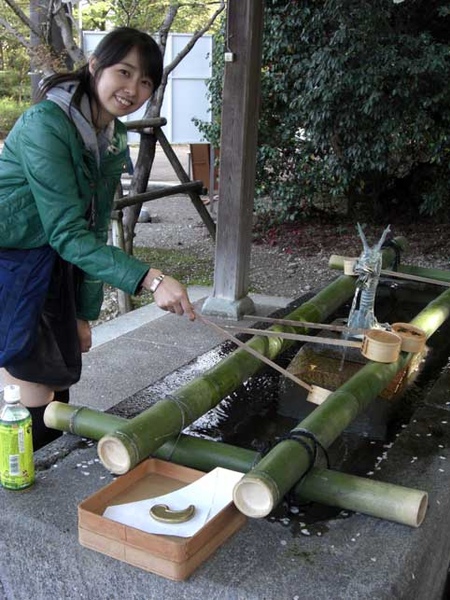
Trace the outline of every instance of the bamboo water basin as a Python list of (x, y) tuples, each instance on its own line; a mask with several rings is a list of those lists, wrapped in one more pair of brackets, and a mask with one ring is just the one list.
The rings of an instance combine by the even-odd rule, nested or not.
[[(295, 417), (281, 413), (279, 409), (284, 395), (293, 391), (287, 390), (278, 373), (267, 367), (244, 383), (216, 407), (187, 428), (187, 433), (256, 450), (263, 450), (286, 431), (290, 430), (299, 420)], [(349, 427), (328, 450), (333, 467), (355, 474), (364, 474), (370, 471), (386, 444), (390, 443), (405, 420), (420, 400), (421, 386), (437, 375), (447, 360), (450, 336), (447, 326), (442, 326), (440, 331), (433, 335), (427, 346), (430, 350), (414, 384), (402, 390), (393, 403), (380, 402), (378, 406), (383, 407), (382, 414), (371, 415), (354, 427)], [(377, 299), (376, 314), (380, 322), (391, 322), (406, 323), (435, 297), (435, 292), (422, 285), (418, 286), (403, 282), (393, 284), (381, 282)], [(230, 342), (224, 342), (221, 346), (143, 392), (119, 405), (121, 412), (132, 416), (136, 402), (141, 411), (193, 378), (197, 372), (202, 371), (205, 363), (214, 364), (234, 350), (235, 346)], [(304, 522), (308, 522), (308, 514), (314, 515), (310, 518), (325, 527), (321, 514), (325, 520), (332, 514), (339, 514), (339, 510), (333, 510), (328, 507), (317, 515), (317, 509), (297, 517)], [(276, 359), (286, 369), (300, 347), (300, 343), (291, 347)], [(350, 305), (343, 305), (329, 320), (346, 318)], [(286, 505), (282, 504), (275, 510), (276, 518), (286, 518)], [(374, 433), (366, 427), (372, 419), (379, 430)], [(306, 298), (300, 298), (297, 304), (302, 304)], [(289, 514), (289, 519), (294, 522), (296, 518)], [(364, 356), (361, 363), (354, 368), (364, 365)], [(395, 388), (399, 382), (393, 382)]]

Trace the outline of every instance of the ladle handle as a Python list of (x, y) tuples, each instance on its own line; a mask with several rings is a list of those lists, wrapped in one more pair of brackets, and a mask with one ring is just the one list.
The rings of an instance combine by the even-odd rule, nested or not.
[(227, 325), (225, 329), (233, 330), (242, 333), (256, 335), (260, 335), (268, 337), (277, 337), (285, 339), (315, 343), (319, 343), (325, 345), (330, 345), (360, 348), (362, 347), (362, 341), (357, 341), (345, 340), (333, 338), (314, 336), (267, 330), (264, 330)]
[(288, 371), (284, 369), (274, 362), (250, 346), (243, 342), (227, 331), (215, 323), (196, 313), (196, 317), (199, 321), (221, 333), (226, 338), (234, 343), (255, 357), (271, 367), (305, 389), (310, 392), (312, 391), (312, 386), (301, 380)]
[(365, 335), (366, 329), (351, 328), (346, 325), (327, 324), (311, 322), (291, 320), (282, 318), (267, 317), (263, 317), (252, 315), (244, 315), (243, 319), (255, 321), (255, 320), (285, 326), (302, 327), (308, 329), (318, 329), (336, 331), (352, 334)]
[(395, 271), (387, 270), (381, 270), (381, 275), (391, 276), (389, 277), (397, 278), (414, 281), (447, 287), (450, 287), (450, 283), (445, 281), (438, 280), (410, 274)]

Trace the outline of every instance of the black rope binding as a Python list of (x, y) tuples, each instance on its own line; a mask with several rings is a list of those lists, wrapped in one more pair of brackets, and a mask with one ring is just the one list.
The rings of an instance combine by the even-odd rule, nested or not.
[(330, 468), (330, 460), (327, 451), (315, 434), (308, 430), (301, 428), (297, 428), (276, 439), (279, 441), (292, 440), (300, 444), (307, 452), (309, 457), (309, 464), (305, 472), (301, 477), (300, 481), (307, 475), (314, 466), (316, 460), (319, 448), (321, 450), (326, 460), (327, 468)]
[[(291, 440), (296, 442), (302, 446), (307, 451), (309, 459), (309, 464), (306, 470), (300, 479), (299, 482), (311, 471), (317, 459), (318, 449), (320, 449), (325, 456), (327, 468), (330, 469), (330, 462), (328, 452), (319, 440), (316, 435), (308, 430), (302, 428), (298, 428), (276, 438), (274, 442), (267, 444), (265, 448), (260, 451), (260, 456), (257, 462), (275, 446), (282, 441)], [(285, 500), (289, 507), (300, 505), (294, 496), (293, 490), (290, 490), (285, 496)]]
[[(182, 421), (180, 429), (173, 443), (173, 447), (170, 452), (169, 457), (165, 460), (171, 461), (183, 431), (188, 425), (194, 421), (194, 414), (190, 406), (180, 398), (172, 395), (171, 394), (167, 394), (164, 399), (174, 402), (179, 409), (181, 414), (181, 419)], [(170, 436), (166, 439), (169, 439), (175, 436)]]
[(308, 454), (309, 460), (308, 466), (300, 481), (306, 476), (313, 467), (317, 458), (318, 450), (319, 448), (324, 455), (326, 460), (327, 468), (330, 468), (330, 461), (327, 451), (315, 434), (308, 430), (301, 428), (296, 428), (280, 436), (276, 437), (273, 442), (264, 444), (263, 448), (259, 450), (259, 457), (253, 462), (256, 464), (280, 442), (290, 440), (296, 441), (299, 444), (305, 449)]

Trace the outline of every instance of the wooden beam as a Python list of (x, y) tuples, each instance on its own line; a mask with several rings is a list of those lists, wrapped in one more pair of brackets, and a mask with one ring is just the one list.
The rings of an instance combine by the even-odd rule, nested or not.
[(202, 309), (204, 313), (238, 318), (248, 310), (253, 313), (253, 304), (248, 296), (255, 172), (259, 107), (260, 101), (260, 79), (263, 23), (263, 0), (229, 0), (227, 17), (226, 52), (221, 130), (219, 188), (215, 274), (213, 296), (207, 299)]
[(128, 206), (167, 197), (193, 192), (197, 194), (201, 194), (206, 193), (204, 189), (204, 185), (202, 181), (191, 181), (186, 183), (175, 185), (158, 186), (153, 190), (132, 196), (126, 196), (119, 198), (114, 201), (114, 210), (120, 210)]

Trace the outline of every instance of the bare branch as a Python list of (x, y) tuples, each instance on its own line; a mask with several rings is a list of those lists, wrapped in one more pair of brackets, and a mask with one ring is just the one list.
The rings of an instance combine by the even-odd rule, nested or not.
[(225, 0), (221, 0), (219, 6), (206, 24), (200, 29), (193, 33), (193, 34), (189, 41), (186, 45), (177, 55), (170, 64), (166, 65), (164, 69), (166, 77), (181, 61), (191, 50), (194, 46), (198, 39), (202, 37), (210, 28), (214, 22), (223, 11), (225, 7)]
[(18, 5), (14, 0), (5, 0), (6, 3), (18, 18), (37, 36), (41, 39), (41, 33), (38, 28), (36, 28), (34, 24)]
[(22, 35), (4, 19), (0, 17), (0, 26), (1, 26), (7, 31), (13, 35), (23, 46), (29, 50), (30, 50), (32, 46), (31, 45), (28, 39), (26, 38)]
[(76, 63), (82, 62), (85, 58), (83, 53), (74, 40), (71, 23), (65, 5), (61, 3), (58, 7), (55, 4), (56, 9), (54, 12), (54, 18), (60, 30), (63, 44), (71, 59)]
[(173, 3), (171, 2), (170, 6), (167, 11), (166, 15), (162, 24), (159, 30), (159, 42), (162, 49), (164, 55), (167, 42), (167, 38), (170, 30), (172, 26), (174, 20), (177, 14), (180, 3), (177, 2)]

